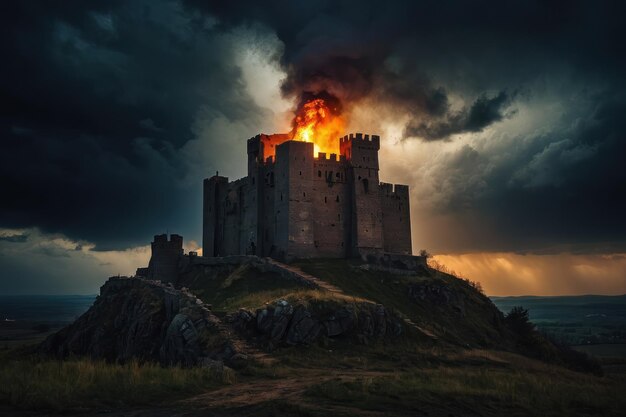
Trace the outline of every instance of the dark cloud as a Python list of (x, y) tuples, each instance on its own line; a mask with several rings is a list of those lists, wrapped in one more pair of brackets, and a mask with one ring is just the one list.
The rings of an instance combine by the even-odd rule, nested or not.
[(1, 20), (7, 34), (0, 41), (4, 58), (0, 74), (1, 119), (0, 186), (3, 193), (0, 214), (3, 226), (22, 227), (37, 226), (48, 232), (62, 232), (72, 237), (96, 242), (99, 248), (124, 247), (143, 241), (152, 234), (169, 228), (190, 234), (191, 225), (180, 221), (181, 217), (194, 217), (199, 210), (187, 196), (198, 191), (201, 178), (192, 184), (182, 184), (188, 165), (178, 158), (178, 152), (194, 135), (192, 128), (199, 109), (212, 109), (212, 117), (241, 120), (261, 110), (244, 94), (239, 69), (234, 60), (232, 48), (221, 32), (213, 31), (211, 18), (188, 13), (176, 2), (137, 2), (18, 2), (4, 7)]
[[(478, 97), (469, 108), (452, 114), (445, 114), (443, 121), (438, 118), (433, 118), (428, 122), (423, 121), (416, 125), (414, 121), (409, 122), (405, 129), (405, 136), (410, 137), (417, 137), (429, 140), (449, 139), (452, 135), (470, 132), (479, 132), (493, 123), (501, 120), (514, 114), (514, 110), (506, 112), (511, 102), (511, 98), (506, 92), (502, 91), (496, 96), (489, 98), (485, 95)], [(442, 108), (448, 101), (442, 93), (439, 98), (435, 97), (434, 108)]]
[[(200, 234), (200, 182), (205, 173), (192, 171), (190, 159), (209, 172), (245, 162), (238, 144), (225, 142), (226, 131), (235, 131), (242, 141), (258, 132), (268, 113), (248, 93), (230, 34), (241, 27), (276, 35), (283, 48), (275, 57), (287, 75), (281, 89), (287, 97), (301, 98), (306, 94), (329, 94), (341, 100), (344, 111), (364, 105), (404, 121), (405, 139), (446, 142), (457, 133), (483, 133), (520, 117), (520, 107), (532, 108), (549, 99), (564, 108), (547, 119), (524, 122), (536, 128), (519, 135), (502, 133), (476, 143), (466, 143), (442, 158), (430, 158), (434, 175), (414, 178), (414, 191), (429, 180), (430, 194), (417, 196), (419, 209), (447, 216), (468, 229), (468, 238), (440, 231), (429, 236), (438, 250), (540, 249), (566, 244), (624, 246), (626, 197), (623, 165), (626, 99), (623, 95), (626, 55), (623, 2), (544, 1), (404, 2), (322, 1), (308, 2), (272, 1), (211, 2), (195, 0), (163, 1), (47, 1), (13, 2), (4, 7), (0, 20), (6, 34), (0, 40), (3, 62), (0, 68), (0, 190), (0, 227), (33, 227), (96, 243), (98, 249), (127, 247), (145, 242), (153, 233), (170, 229), (197, 240)], [(198, 152), (200, 135), (208, 136), (209, 151)], [(417, 167), (408, 162), (407, 178)]]
[(28, 239), (28, 235), (26, 234), (11, 234), (13, 235), (1, 236), (0, 237), (0, 241), (3, 241), (11, 243), (23, 243), (27, 241)]

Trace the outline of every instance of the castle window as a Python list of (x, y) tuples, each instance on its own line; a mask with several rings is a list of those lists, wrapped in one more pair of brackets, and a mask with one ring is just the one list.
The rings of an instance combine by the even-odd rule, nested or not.
[(280, 197), (280, 201), (283, 201), (283, 195), (281, 192)]
[(339, 178), (340, 178), (340, 173), (336, 173), (336, 177)]
[(324, 200), (324, 202), (327, 203), (327, 198), (325, 195)]
[(306, 193), (304, 191), (303, 193), (303, 197), (306, 197)]
[(338, 214), (338, 220), (341, 220), (341, 214)]
[(256, 184), (255, 183), (255, 177), (252, 177), (252, 185)]
[(368, 193), (369, 186), (369, 182), (368, 179), (363, 179), (363, 188), (365, 193)]
[(318, 177), (322, 178), (321, 177), (321, 170), (318, 170)]
[(301, 176), (302, 175), (302, 171), (299, 171), (299, 175)]
[(339, 202), (340, 200), (339, 195), (337, 195), (336, 198), (336, 202)]

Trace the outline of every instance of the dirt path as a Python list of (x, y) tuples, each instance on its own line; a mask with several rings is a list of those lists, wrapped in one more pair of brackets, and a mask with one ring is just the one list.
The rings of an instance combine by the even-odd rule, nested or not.
[(257, 406), (261, 406), (265, 403), (275, 401), (287, 402), (305, 409), (313, 409), (330, 413), (334, 410), (341, 409), (343, 413), (353, 413), (357, 415), (376, 417), (386, 415), (383, 413), (353, 409), (344, 406), (324, 405), (307, 398), (305, 394), (308, 389), (316, 385), (332, 380), (350, 381), (360, 378), (369, 378), (393, 375), (393, 372), (357, 370), (351, 371), (334, 371), (322, 370), (306, 371), (298, 376), (291, 376), (278, 379), (260, 379), (243, 382), (195, 396), (178, 403), (184, 408), (226, 410), (245, 407), (253, 409)]

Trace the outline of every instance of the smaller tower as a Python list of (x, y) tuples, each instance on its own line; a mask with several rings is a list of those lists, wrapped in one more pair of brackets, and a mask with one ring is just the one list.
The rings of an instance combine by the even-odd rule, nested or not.
[(171, 235), (169, 241), (167, 234), (154, 235), (154, 240), (151, 244), (152, 255), (148, 267), (148, 278), (168, 282), (175, 282), (178, 274), (178, 267), (181, 259), (184, 253), (183, 246), (183, 237), (176, 234)]

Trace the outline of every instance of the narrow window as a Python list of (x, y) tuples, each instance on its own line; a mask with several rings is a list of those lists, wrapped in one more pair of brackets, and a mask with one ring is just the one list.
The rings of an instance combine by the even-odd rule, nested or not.
[(306, 193), (304, 191), (303, 193), (303, 197), (306, 197)]
[(325, 195), (324, 200), (326, 204), (327, 202), (327, 198)]
[(299, 171), (299, 175), (301, 176), (302, 175), (302, 171)]
[(341, 214), (338, 214), (338, 220), (341, 220)]
[(340, 200), (339, 196), (337, 194), (336, 198), (336, 202), (339, 202)]
[(280, 197), (280, 201), (283, 201), (283, 195), (281, 192)]
[(322, 178), (321, 177), (321, 170), (318, 170), (318, 177)]

